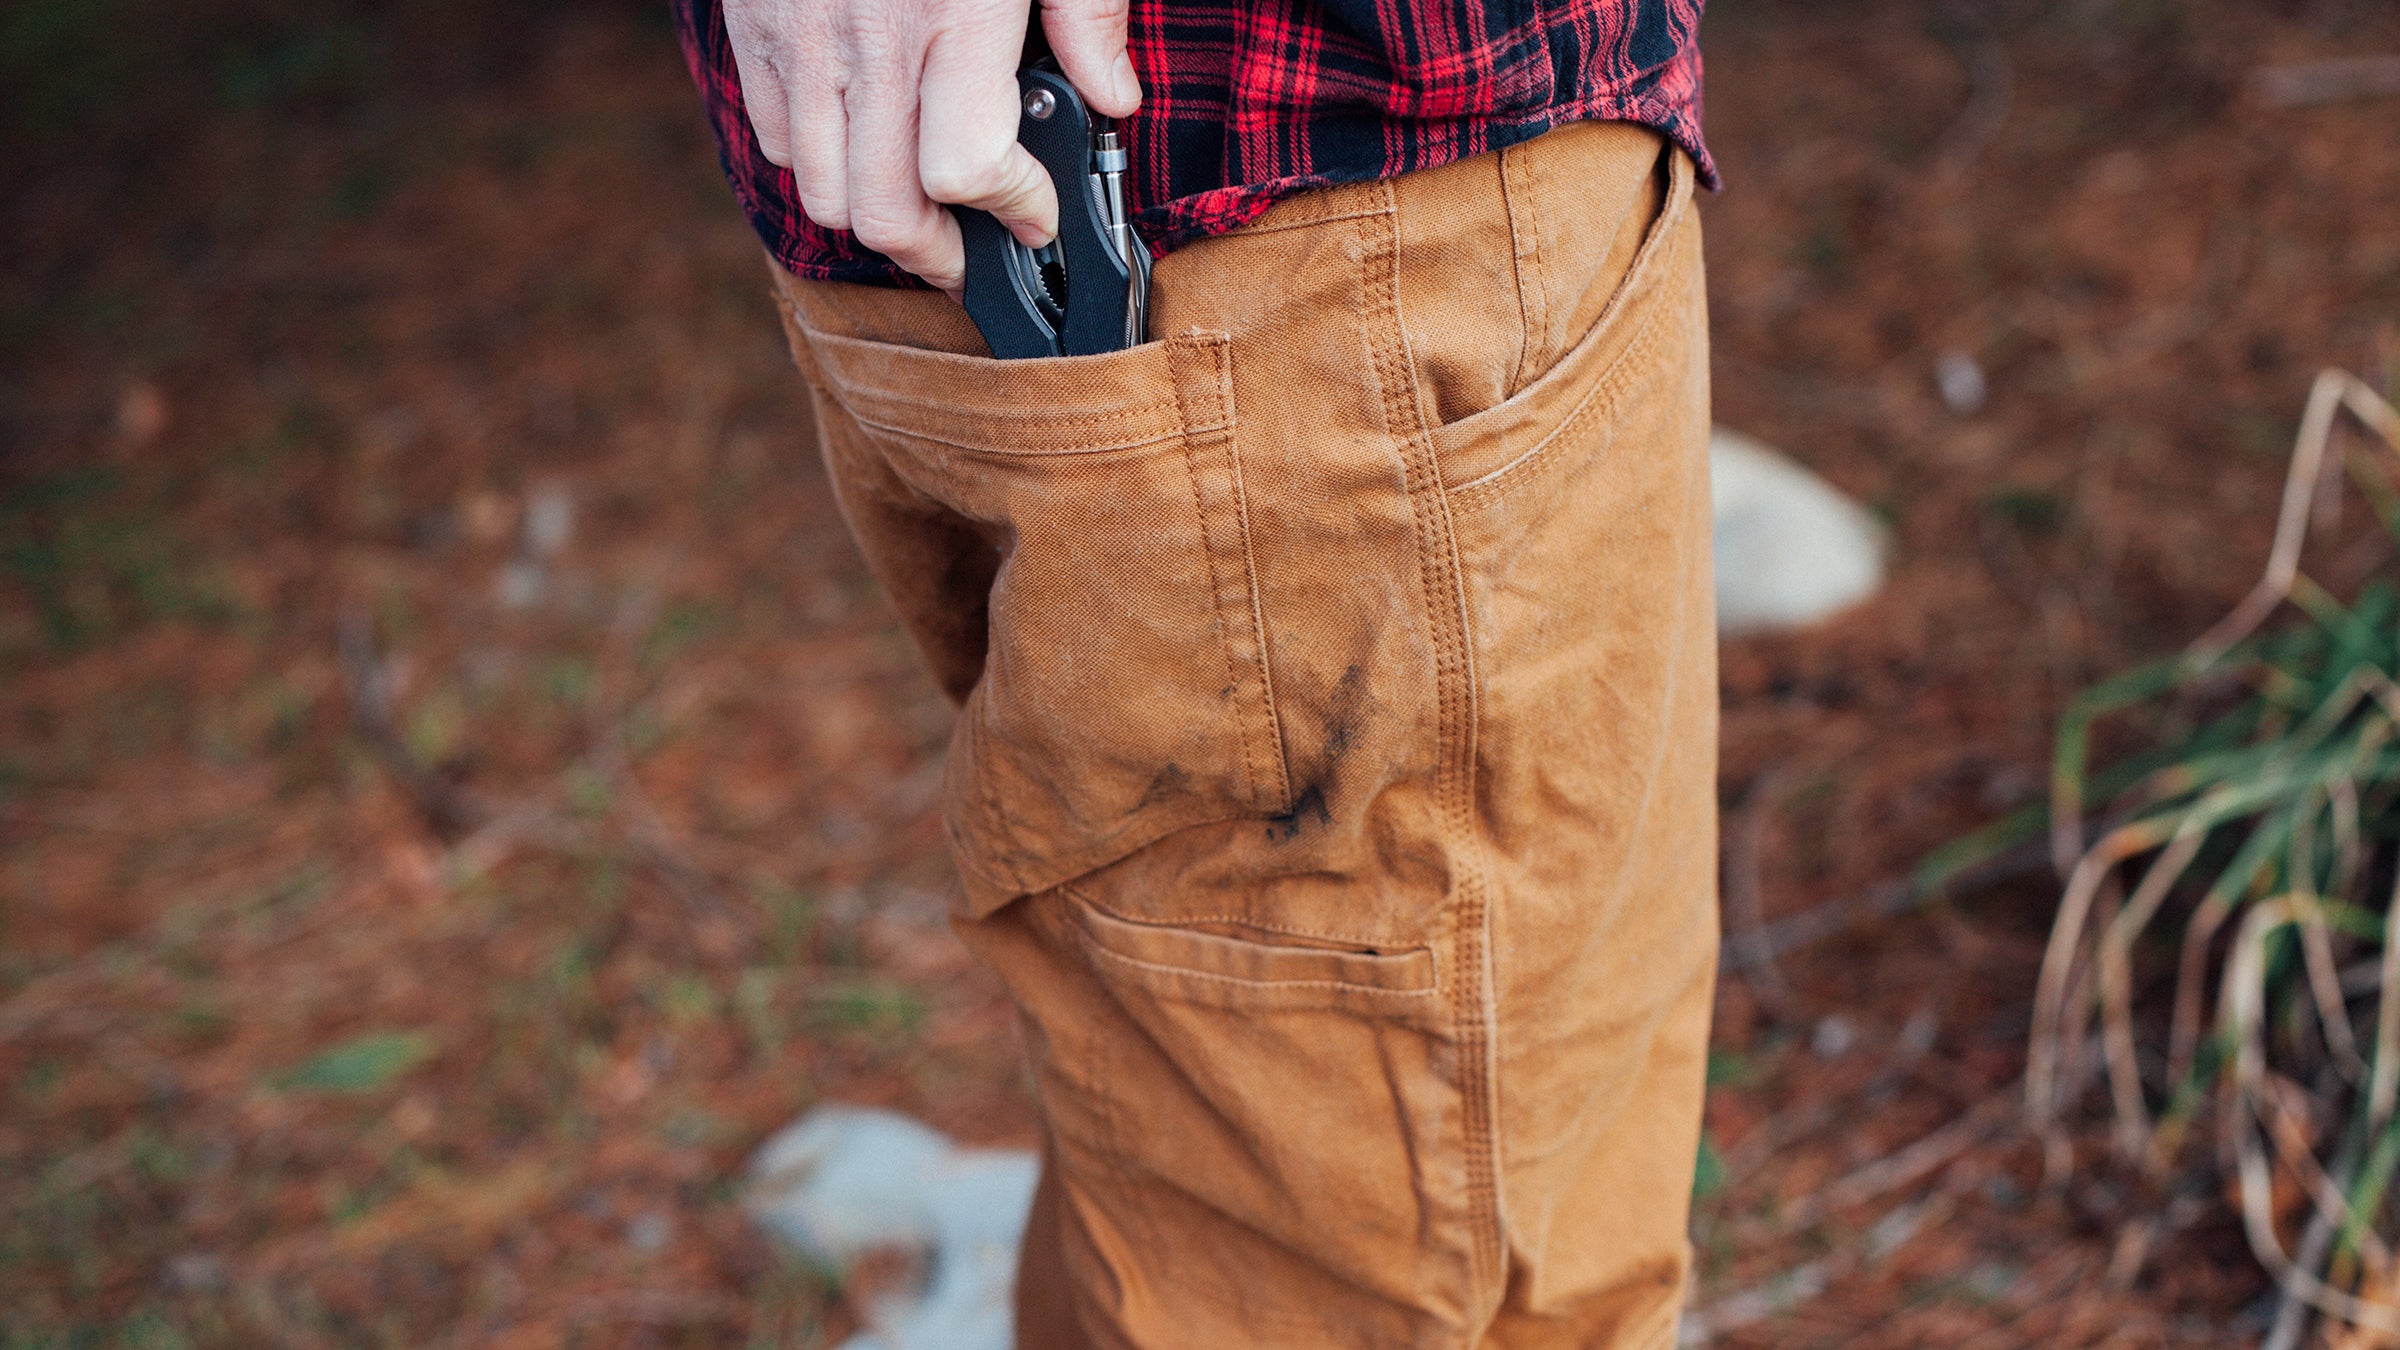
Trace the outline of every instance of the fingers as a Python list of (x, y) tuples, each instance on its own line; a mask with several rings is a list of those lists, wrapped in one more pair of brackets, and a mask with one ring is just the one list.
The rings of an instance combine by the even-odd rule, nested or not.
[(972, 32), (938, 39), (928, 51), (919, 104), (918, 175), (926, 195), (934, 201), (989, 211), (1023, 243), (1036, 247), (1057, 236), (1058, 204), (1054, 187), (1042, 165), (1015, 139), (1019, 121), (1019, 87), (1005, 49)]
[(788, 117), (793, 129), (791, 157), (783, 163), (792, 170), (804, 212), (819, 225), (838, 230), (851, 228), (848, 163), (849, 118), (841, 90), (830, 81), (802, 81), (791, 91)]
[(724, 0), (724, 12), (745, 108), (755, 130), (761, 154), (772, 163), (793, 171), (803, 211), (826, 228), (847, 229), (849, 217), (846, 164), (847, 120), (842, 94), (849, 66), (820, 16), (774, 0)]
[(762, 154), (771, 162), (788, 168), (792, 162), (788, 95), (780, 66), (787, 37), (770, 14), (763, 13), (755, 0), (725, 0), (724, 11), (743, 101), (755, 131)]
[(1062, 71), (1094, 110), (1116, 119), (1131, 116), (1141, 103), (1142, 91), (1127, 50), (1128, 0), (1040, 0), (1043, 27)]
[(957, 290), (964, 284), (963, 243), (955, 220), (928, 196), (919, 176), (917, 87), (914, 80), (878, 76), (871, 68), (851, 87), (847, 101), (849, 226), (860, 242), (941, 290)]
[[(1023, 47), (1026, 0), (722, 0), (743, 97), (765, 158), (791, 170), (803, 211), (821, 227), (851, 230), (858, 241), (939, 288), (955, 292), (964, 284), (961, 233), (945, 203), (989, 211), (1027, 245), (1039, 246), (1057, 234), (1059, 203), (1048, 173), (1016, 140), (1019, 115), (1016, 65)], [(1125, 56), (1126, 0), (1054, 0), (1043, 15), (1063, 68), (1096, 110), (1115, 117), (1131, 113), (1139, 102), (1139, 85)]]

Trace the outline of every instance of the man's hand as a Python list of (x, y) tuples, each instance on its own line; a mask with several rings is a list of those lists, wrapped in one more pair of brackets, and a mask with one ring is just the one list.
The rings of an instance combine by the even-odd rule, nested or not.
[[(954, 297), (964, 285), (964, 253), (959, 230), (944, 202), (988, 210), (1030, 247), (1048, 242), (1057, 232), (1058, 204), (1048, 174), (1016, 140), (1019, 116), (1016, 74), (1028, 20), (1028, 0), (722, 0), (745, 102), (766, 158), (793, 170), (803, 209), (820, 226), (854, 231), (859, 241)], [(1127, 0), (1041, 0), (1043, 27), (1062, 70), (1094, 110), (1116, 118), (1132, 114), (1141, 91), (1127, 53)]]

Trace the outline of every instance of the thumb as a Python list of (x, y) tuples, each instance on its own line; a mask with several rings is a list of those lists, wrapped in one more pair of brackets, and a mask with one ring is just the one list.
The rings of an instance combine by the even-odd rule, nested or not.
[(1094, 111), (1117, 118), (1130, 116), (1140, 105), (1142, 90), (1127, 52), (1128, 0), (1040, 0), (1043, 29), (1063, 72)]

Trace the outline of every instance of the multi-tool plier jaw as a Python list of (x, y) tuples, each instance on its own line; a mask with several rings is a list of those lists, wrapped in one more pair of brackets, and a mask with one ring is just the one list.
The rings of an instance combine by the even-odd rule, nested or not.
[(1130, 225), (1123, 191), (1128, 156), (1112, 120), (1093, 114), (1054, 63), (1046, 59), (1019, 73), (1019, 140), (1050, 173), (1059, 201), (1059, 235), (1050, 245), (1028, 249), (988, 212), (956, 207), (966, 250), (965, 307), (997, 358), (1097, 354), (1138, 344), (1145, 336), (1150, 257)]

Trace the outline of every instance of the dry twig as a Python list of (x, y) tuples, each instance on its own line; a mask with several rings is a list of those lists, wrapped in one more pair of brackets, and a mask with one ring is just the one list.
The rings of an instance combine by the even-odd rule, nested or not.
[[(2367, 1214), (2354, 1211), (2350, 1188), (2367, 1174), (2367, 1141), (2384, 1138), (2400, 1087), (2400, 882), (2374, 931), (2351, 897), (2370, 864), (2362, 793), (2374, 788), (2373, 810), (2389, 812), (2393, 743), (2400, 738), (2400, 689), (2371, 650), (2383, 622), (2344, 608), (2299, 571), (2310, 527), (2328, 518), (2336, 415), (2346, 409), (2400, 454), (2400, 412), (2352, 375), (2326, 370), (2314, 383), (2289, 462), (2271, 554), (2258, 584), (2177, 661), (2136, 671), (2086, 695), (2062, 731), (2054, 780), (2052, 844), (2066, 881), (2038, 980), (2025, 1086), (2027, 1117), (2042, 1134), (2054, 1180), (2071, 1164), (2063, 1115), (2080, 1092), (2089, 1018), (2099, 1016), (2119, 1154), (2160, 1167), (2170, 1159), (2188, 1107), (2178, 1104), (2174, 1137), (2153, 1126), (2134, 1024), (2133, 950), (2213, 841), (2230, 847), (2183, 931), (2166, 1055), (2167, 1083), (2185, 1083), (2198, 1055), (2208, 954), (2229, 921), (2238, 919), (2219, 983), (2218, 1034), (2231, 1059), (2219, 1078), (2218, 1126), (2250, 1246), (2285, 1295), (2269, 1344), (2295, 1346), (2312, 1311), (2376, 1332), (2400, 1335), (2400, 1308), (2335, 1286), (2325, 1274), (2337, 1246), (2355, 1253), (2370, 1290), (2395, 1261), (2370, 1221), (2383, 1196), (2366, 1195)], [(2120, 823), (2087, 844), (2078, 824), (2090, 720), (2169, 691), (2190, 691), (2223, 666), (2261, 682), (2254, 723), (2229, 723), (2238, 742), (2210, 741), (2119, 795)], [(2306, 1089), (2269, 1067), (2270, 951), (2289, 950), (2291, 1009), (2315, 1023), (2319, 1085), (2349, 1083), (2368, 1128), (2351, 1119), (2330, 1166), (2318, 1159), (2318, 1110)], [(2264, 644), (2236, 665), (2223, 661), (2289, 599), (2302, 604), (2321, 627), (2298, 629), (2301, 657)], [(2292, 1181), (2312, 1212), (2296, 1249), (2284, 1247), (2275, 1200), (2277, 1177)], [(2363, 1052), (2348, 1002), (2370, 986), (2378, 991), (2372, 1058)], [(2336, 916), (2345, 933), (2381, 943), (2378, 961), (2342, 970)], [(2138, 1225), (2125, 1230), (2114, 1266), (2137, 1266), (2149, 1239)], [(2143, 874), (2115, 914), (2115, 893), (2139, 858)], [(2372, 1166), (2379, 1187), (2389, 1158)]]

